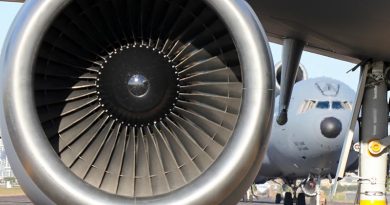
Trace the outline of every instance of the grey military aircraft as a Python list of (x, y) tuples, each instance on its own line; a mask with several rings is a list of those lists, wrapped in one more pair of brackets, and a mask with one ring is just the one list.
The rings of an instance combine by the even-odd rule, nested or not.
[[(255, 183), (259, 184), (272, 179), (279, 178), (283, 179), (285, 185), (290, 186), (294, 192), (285, 194), (284, 204), (292, 204), (298, 188), (302, 191), (297, 196), (296, 204), (305, 204), (305, 195), (310, 197), (319, 196), (319, 182), (324, 178), (330, 178), (336, 174), (338, 163), (342, 149), (342, 145), (347, 135), (349, 122), (352, 114), (352, 107), (355, 95), (355, 92), (344, 83), (330, 78), (324, 77), (308, 79), (304, 66), (300, 64), (298, 77), (294, 87), (288, 112), (289, 119), (287, 123), (283, 125), (279, 125), (275, 119), (273, 124), (268, 149), (257, 177)], [(358, 157), (356, 152), (352, 151), (353, 153), (349, 156), (348, 167), (352, 171), (357, 169), (357, 161)], [(358, 142), (358, 125), (355, 128), (354, 142)], [(278, 194), (275, 200), (276, 203), (280, 203), (282, 195)], [(276, 77), (281, 68), (281, 64), (276, 65)], [(275, 118), (279, 113), (278, 106), (275, 106)], [(277, 78), (277, 88), (281, 87)], [(276, 101), (280, 100), (278, 95)]]

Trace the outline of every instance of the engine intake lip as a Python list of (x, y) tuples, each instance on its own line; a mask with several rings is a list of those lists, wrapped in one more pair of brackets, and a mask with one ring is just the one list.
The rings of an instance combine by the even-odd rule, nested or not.
[(260, 167), (260, 162), (264, 155), (272, 120), (274, 80), (274, 74), (266, 38), (256, 17), (245, 1), (229, 0), (224, 1), (206, 0), (203, 1), (219, 15), (226, 25), (235, 43), (242, 67), (243, 87), (241, 108), (238, 116), (238, 120), (231, 138), (218, 158), (210, 167), (189, 185), (163, 195), (152, 197), (129, 198), (108, 193), (95, 188), (81, 180), (68, 170), (52, 148), (41, 126), (39, 117), (35, 111), (32, 73), (38, 50), (44, 34), (54, 19), (71, 0), (60, 0), (56, 1), (27, 1), (20, 12), (12, 27), (3, 51), (2, 64), (5, 69), (1, 97), (1, 116), (3, 136), (12, 165), (17, 168), (16, 173), (30, 198), (36, 203), (45, 204), (63, 203), (68, 204), (180, 204), (226, 204), (238, 201), (244, 192), (254, 179)]
[[(278, 93), (280, 89), (281, 84), (280, 79), (281, 81), (282, 66), (282, 62), (280, 62), (275, 65), (275, 74), (276, 80), (275, 78), (276, 86), (276, 92)], [(307, 80), (308, 78), (308, 74), (306, 69), (303, 64), (299, 64), (299, 66), (296, 78), (295, 83), (297, 83), (300, 81)]]

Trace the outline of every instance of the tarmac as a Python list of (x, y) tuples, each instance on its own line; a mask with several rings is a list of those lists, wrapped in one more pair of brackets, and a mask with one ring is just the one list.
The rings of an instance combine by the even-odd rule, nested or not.
[(0, 197), (0, 205), (33, 205), (33, 204), (29, 199), (29, 198), (23, 195), (21, 196), (10, 196)]
[[(0, 205), (33, 205), (33, 204), (29, 199), (28, 197), (24, 196), (8, 196), (4, 197), (0, 197)], [(256, 205), (264, 205), (275, 204), (273, 201), (273, 199), (269, 199), (265, 198), (264, 199), (253, 201), (255, 202), (240, 202), (236, 205), (247, 205), (251, 204)], [(328, 205), (349, 205), (354, 203), (336, 203), (332, 202), (334, 203), (328, 203)]]

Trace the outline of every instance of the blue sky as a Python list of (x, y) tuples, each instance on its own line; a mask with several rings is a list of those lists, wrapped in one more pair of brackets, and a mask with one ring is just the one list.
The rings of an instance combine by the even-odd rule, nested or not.
[[(359, 71), (354, 72), (346, 74), (346, 72), (354, 66), (354, 64), (330, 58), (307, 52), (304, 52), (302, 56), (301, 62), (306, 68), (308, 72), (309, 78), (312, 78), (325, 76), (333, 78), (344, 82), (348, 85), (355, 91), (358, 83)], [(0, 48), (2, 48), (3, 42), (6, 36), (6, 34), (14, 18), (21, 6), (21, 4), (17, 3), (12, 3), (0, 2)], [(271, 48), (273, 57), (275, 63), (281, 61), (281, 57), (282, 47), (276, 44), (271, 44)]]
[[(359, 78), (359, 69), (354, 72), (347, 73), (349, 74), (345, 73), (356, 65), (351, 63), (331, 58), (323, 56), (308, 52), (303, 52), (301, 59), (301, 64), (303, 64), (307, 70), (309, 78), (321, 77), (324, 76), (336, 79), (341, 81), (349, 85), (352, 89), (356, 90), (358, 84)], [(275, 64), (281, 61), (282, 51), (282, 46), (275, 44), (271, 43), (271, 49), (274, 61)]]
[(1, 49), (8, 30), (14, 18), (21, 6), (21, 5), (22, 4), (18, 3), (0, 2), (0, 47)]

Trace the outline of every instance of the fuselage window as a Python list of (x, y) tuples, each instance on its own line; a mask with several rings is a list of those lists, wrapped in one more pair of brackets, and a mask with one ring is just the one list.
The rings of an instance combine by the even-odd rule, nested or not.
[(332, 103), (332, 108), (335, 109), (345, 109), (345, 108), (340, 101), (335, 101), (333, 102)]
[(323, 109), (329, 109), (330, 105), (330, 102), (328, 101), (319, 101), (317, 104), (316, 108)]

